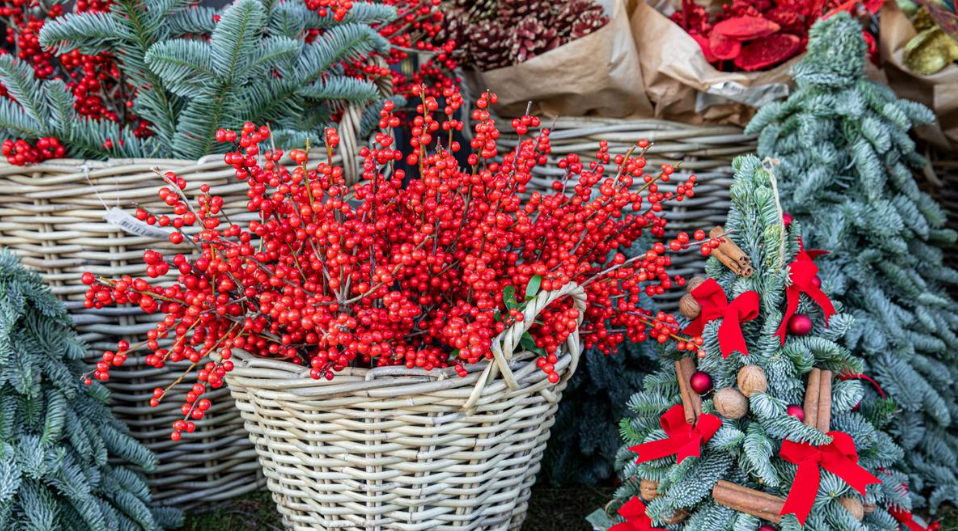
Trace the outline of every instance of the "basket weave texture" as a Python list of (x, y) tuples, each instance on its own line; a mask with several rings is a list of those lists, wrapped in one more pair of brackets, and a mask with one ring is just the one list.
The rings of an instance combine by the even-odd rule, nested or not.
[[(741, 128), (734, 126), (702, 126), (652, 119), (640, 120), (588, 117), (550, 119), (542, 117), (541, 126), (550, 128), (552, 151), (549, 156), (550, 164), (537, 166), (527, 187), (528, 191), (549, 191), (554, 181), (566, 173), (554, 163), (575, 153), (586, 166), (594, 160), (600, 141), (607, 141), (610, 155), (625, 154), (641, 139), (648, 139), (652, 144), (646, 155), (648, 164), (646, 173), (656, 175), (661, 164), (671, 164), (678, 168), (670, 182), (658, 182), (660, 192), (675, 191), (677, 185), (693, 173), (698, 177), (694, 197), (680, 202), (666, 202), (667, 235), (672, 236), (681, 231), (708, 230), (724, 223), (731, 204), (729, 190), (733, 180), (732, 160), (739, 155), (755, 152), (757, 145), (755, 136), (745, 135)], [(672, 274), (685, 275), (702, 274), (705, 258), (699, 252), (686, 252), (673, 256)], [(518, 144), (520, 139), (513, 131), (509, 121), (497, 119), (501, 145), (510, 150)], [(679, 289), (655, 298), (659, 308), (668, 311), (678, 311)], [(634, 185), (637, 189), (645, 184), (638, 179)]]
[[(235, 170), (224, 163), (221, 154), (194, 161), (146, 159), (99, 161), (59, 160), (24, 168), (0, 163), (0, 245), (14, 250), (27, 266), (38, 271), (52, 291), (67, 307), (82, 337), (90, 346), (90, 356), (97, 356), (104, 350), (113, 350), (121, 338), (136, 343), (145, 339), (146, 332), (152, 329), (158, 317), (144, 314), (138, 307), (115, 307), (86, 311), (82, 303), (86, 289), (79, 279), (84, 270), (109, 279), (123, 274), (146, 277), (142, 256), (145, 249), (153, 249), (169, 257), (182, 250), (163, 240), (133, 234), (107, 222), (103, 216), (114, 206), (132, 215), (138, 205), (158, 215), (171, 209), (157, 197), (157, 191), (165, 184), (152, 168), (175, 172), (189, 182), (186, 193), (192, 199), (202, 183), (210, 183), (213, 193), (224, 196), (225, 209), (234, 221), (248, 219), (245, 192), (249, 186), (235, 179)], [(169, 438), (172, 422), (183, 417), (179, 409), (180, 396), (175, 394), (155, 409), (148, 406), (154, 387), (170, 385), (190, 363), (171, 364), (161, 370), (144, 365), (141, 355), (132, 354), (124, 366), (113, 368), (107, 387), (112, 391), (111, 407), (115, 415), (128, 425), (132, 435), (157, 454), (160, 467), (148, 475), (157, 503), (187, 506), (195, 502), (220, 500), (253, 490), (266, 483), (255, 461), (255, 453), (243, 430), (242, 421), (225, 387), (208, 393), (214, 405), (193, 434), (184, 433), (183, 443), (173, 443)], [(164, 281), (176, 279), (171, 273)]]
[(442, 531), (514, 530), (520, 529), (561, 394), (576, 367), (581, 351), (577, 330), (566, 342), (555, 368), (562, 380), (553, 386), (534, 362), (536, 355), (517, 352), (520, 339), (542, 308), (568, 294), (583, 316), (586, 298), (583, 289), (570, 284), (561, 290), (541, 293), (524, 308), (524, 321), (505, 331), (493, 344), (494, 361), (470, 368), (467, 377), (459, 377), (451, 369), (428, 371), (398, 367), (367, 369), (347, 368), (331, 381), (309, 379), (309, 369), (276, 360), (257, 358), (234, 349), (234, 370), (227, 374), (227, 383), (244, 418), (285, 525), (291, 531), (359, 530)]

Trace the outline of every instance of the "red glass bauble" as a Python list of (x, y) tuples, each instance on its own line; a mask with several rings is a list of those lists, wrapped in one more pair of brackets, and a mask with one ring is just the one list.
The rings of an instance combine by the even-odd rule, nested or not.
[(701, 395), (706, 394), (712, 390), (714, 386), (712, 378), (708, 373), (701, 371), (696, 371), (690, 378), (690, 386), (695, 392)]
[(795, 314), (790, 319), (788, 325), (788, 330), (791, 335), (800, 336), (808, 335), (812, 329), (812, 321), (806, 314)]
[(796, 418), (801, 422), (804, 422), (805, 418), (805, 414), (804, 410), (802, 406), (795, 404), (787, 406), (787, 414)]
[(791, 225), (793, 221), (793, 217), (790, 213), (786, 212), (783, 212), (782, 219), (783, 217), (783, 222), (786, 228), (787, 228)]

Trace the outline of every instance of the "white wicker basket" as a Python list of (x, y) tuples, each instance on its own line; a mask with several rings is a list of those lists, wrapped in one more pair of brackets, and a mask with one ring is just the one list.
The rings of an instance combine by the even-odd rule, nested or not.
[(568, 294), (584, 316), (586, 294), (582, 289), (571, 284), (561, 290), (542, 293), (524, 309), (525, 320), (502, 333), (493, 344), (494, 362), (471, 368), (466, 378), (450, 370), (428, 371), (395, 367), (344, 370), (331, 381), (309, 379), (308, 368), (234, 351), (235, 369), (227, 374), (227, 382), (253, 441), (274, 499), (288, 530), (385, 531), (440, 531), (517, 530), (521, 527), (561, 393), (576, 367), (581, 353), (578, 331), (570, 335), (555, 367), (562, 380), (553, 386), (534, 362), (536, 355), (514, 352), (525, 330), (544, 307)]

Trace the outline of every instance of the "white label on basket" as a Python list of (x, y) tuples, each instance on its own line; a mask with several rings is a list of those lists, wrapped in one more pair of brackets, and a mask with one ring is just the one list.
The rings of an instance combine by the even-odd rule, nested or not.
[(155, 239), (164, 240), (168, 239), (170, 232), (158, 227), (152, 226), (136, 218), (118, 207), (112, 207), (103, 218), (110, 224), (117, 227), (126, 232), (133, 235)]

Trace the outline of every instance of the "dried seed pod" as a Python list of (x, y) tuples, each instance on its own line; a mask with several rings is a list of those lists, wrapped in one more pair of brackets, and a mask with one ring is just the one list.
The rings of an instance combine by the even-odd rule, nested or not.
[(843, 497), (838, 499), (840, 503), (856, 520), (861, 521), (864, 516), (864, 507), (862, 502), (858, 498), (850, 497)]
[(713, 400), (714, 405), (719, 414), (728, 419), (741, 419), (748, 413), (749, 407), (749, 401), (742, 392), (733, 388), (721, 388), (715, 394)]
[(777, 33), (767, 37), (753, 41), (741, 49), (741, 53), (734, 58), (734, 64), (739, 68), (745, 71), (754, 71), (782, 63), (799, 53), (803, 46), (803, 42), (801, 38), (795, 35), (783, 33)]
[(776, 23), (763, 17), (749, 16), (742, 16), (738, 17), (731, 17), (720, 22), (714, 26), (713, 31), (727, 38), (741, 41), (761, 38), (772, 34), (780, 30), (780, 26)]
[(713, 55), (720, 60), (727, 60), (736, 59), (742, 51), (742, 42), (725, 37), (717, 33), (710, 34), (710, 48)]
[(765, 372), (758, 365), (746, 365), (739, 370), (737, 377), (737, 384), (740, 390), (746, 397), (750, 397), (756, 393), (763, 393), (767, 391), (768, 383)]
[(659, 483), (649, 479), (642, 478), (640, 482), (640, 494), (642, 499), (649, 502), (659, 496), (658, 489)]

